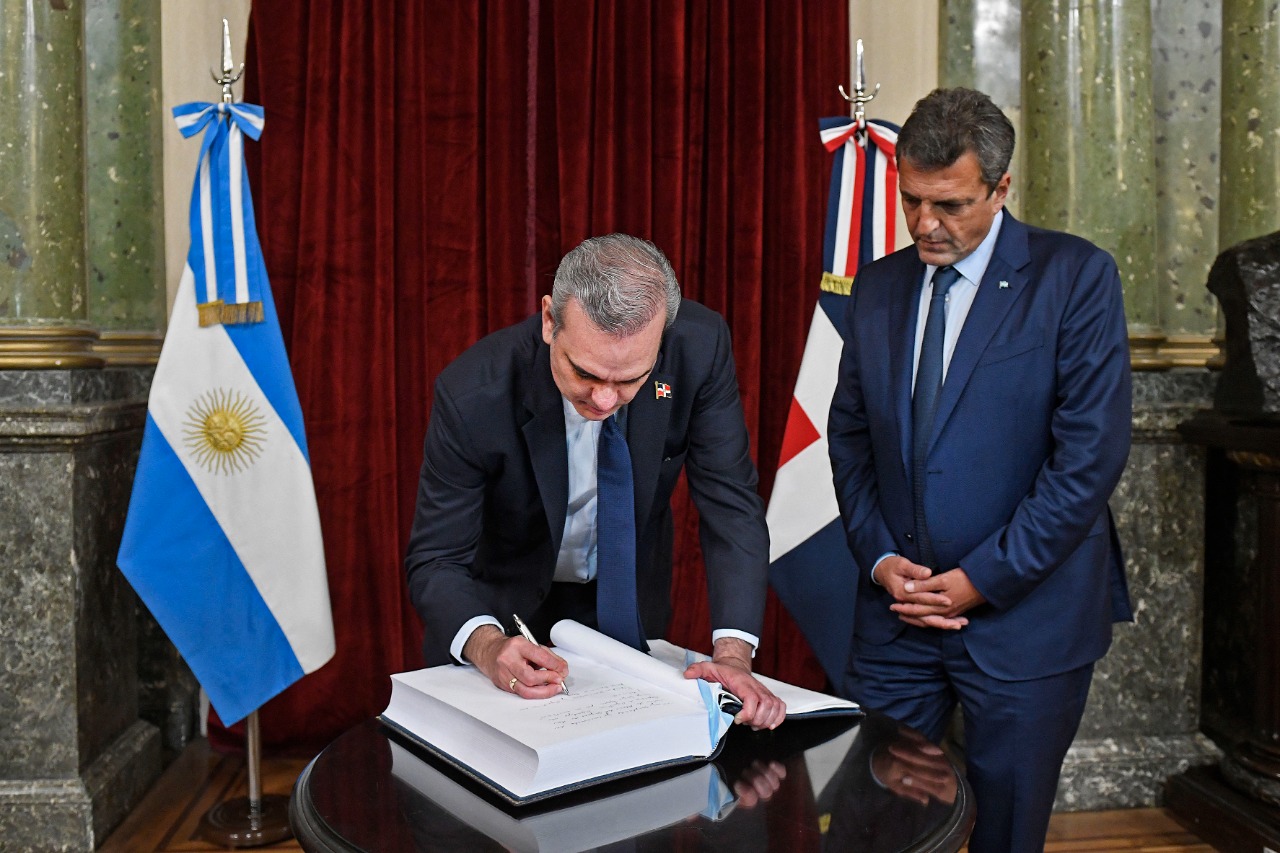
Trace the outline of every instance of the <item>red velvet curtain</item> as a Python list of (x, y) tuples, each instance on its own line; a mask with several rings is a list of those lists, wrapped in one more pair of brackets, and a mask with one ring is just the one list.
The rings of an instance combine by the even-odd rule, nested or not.
[[(324, 535), (337, 641), (336, 659), (265, 706), (261, 715), (267, 745), (312, 751), (352, 724), (383, 709), (389, 692), (388, 673), (420, 667), (420, 624), (407, 599), (402, 568), (434, 378), (444, 365), (484, 334), (528, 316), (549, 288), (559, 257), (586, 236), (618, 230), (650, 238), (669, 255), (687, 294), (724, 314), (732, 330), (746, 415), (767, 496), (817, 290), (829, 159), (817, 140), (817, 119), (843, 110), (835, 86), (848, 76), (847, 0), (725, 2), (709, 0), (429, 0), (396, 4), (254, 0), (251, 19), (246, 99), (266, 108), (266, 133), (249, 154), (259, 230), (305, 417)], [(709, 630), (694, 510), (683, 491), (678, 496), (674, 642), (707, 649)], [(819, 687), (824, 677), (798, 633), (772, 595), (759, 670)], [(215, 743), (232, 741), (215, 727)]]

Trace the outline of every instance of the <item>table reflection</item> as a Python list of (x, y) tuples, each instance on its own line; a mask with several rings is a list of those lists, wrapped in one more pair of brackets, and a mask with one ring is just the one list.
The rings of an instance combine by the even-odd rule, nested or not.
[(305, 850), (438, 851), (670, 851), (840, 851), (959, 850), (973, 822), (972, 796), (947, 756), (912, 730), (878, 714), (861, 718), (791, 720), (772, 733), (734, 729), (714, 762), (656, 771), (587, 788), (524, 807), (508, 805), (447, 765), (370, 720), (335, 740), (304, 772), (295, 788), (290, 819)]

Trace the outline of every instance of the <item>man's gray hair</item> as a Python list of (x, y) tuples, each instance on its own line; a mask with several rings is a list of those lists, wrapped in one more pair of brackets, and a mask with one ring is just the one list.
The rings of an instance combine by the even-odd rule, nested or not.
[(662, 251), (649, 241), (623, 234), (616, 233), (585, 240), (564, 256), (556, 272), (552, 292), (551, 313), (554, 325), (553, 334), (561, 328), (568, 301), (574, 298), (595, 327), (610, 334), (625, 337), (639, 332), (665, 308), (665, 329), (674, 322), (681, 300), (681, 291), (672, 266)]
[(1015, 145), (1015, 132), (1012, 123), (987, 95), (979, 91), (960, 87), (949, 89), (936, 89), (917, 102), (899, 134), (896, 149), (899, 161), (906, 159), (916, 168), (930, 171), (951, 166), (967, 151), (973, 151), (977, 158), (983, 182), (993, 191), (1008, 169)]

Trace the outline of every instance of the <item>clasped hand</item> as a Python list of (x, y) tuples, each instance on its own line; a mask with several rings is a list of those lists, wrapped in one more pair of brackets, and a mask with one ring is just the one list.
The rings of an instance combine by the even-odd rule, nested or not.
[(896, 599), (890, 608), (903, 621), (914, 626), (958, 630), (968, 624), (968, 619), (961, 614), (985, 602), (985, 598), (974, 586), (962, 568), (956, 568), (936, 575), (927, 567), (913, 563), (903, 556), (890, 556), (880, 562), (875, 571), (876, 580)]
[(929, 742), (917, 732), (903, 727), (895, 740), (886, 747), (877, 748), (871, 760), (872, 774), (882, 785), (897, 796), (912, 800), (922, 805), (928, 805), (930, 798), (949, 804), (954, 802), (958, 787), (956, 774), (941, 748)]

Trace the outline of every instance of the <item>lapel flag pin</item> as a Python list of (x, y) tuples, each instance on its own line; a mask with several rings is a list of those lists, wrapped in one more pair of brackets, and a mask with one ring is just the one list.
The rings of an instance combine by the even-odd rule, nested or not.
[(1009, 289), (1009, 282), (1005, 280), (1001, 280), (999, 283), (999, 289)]
[(672, 389), (669, 383), (655, 381), (655, 399), (669, 398), (668, 399), (672, 398)]

